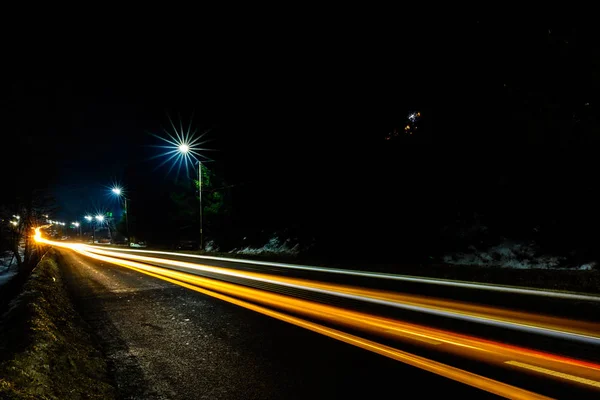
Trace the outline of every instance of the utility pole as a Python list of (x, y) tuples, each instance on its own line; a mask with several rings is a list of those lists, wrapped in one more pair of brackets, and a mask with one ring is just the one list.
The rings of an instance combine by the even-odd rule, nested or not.
[(127, 242), (127, 246), (130, 246), (130, 236), (129, 232), (128, 215), (128, 210), (127, 197), (124, 197), (125, 212), (126, 222), (126, 226)]
[(199, 168), (199, 207), (200, 229), (200, 250), (203, 250), (203, 222), (202, 201), (202, 165), (200, 161), (198, 162)]

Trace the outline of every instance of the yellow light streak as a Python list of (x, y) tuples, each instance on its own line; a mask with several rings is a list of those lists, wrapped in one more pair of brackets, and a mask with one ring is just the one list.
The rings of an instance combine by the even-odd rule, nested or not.
[[(230, 296), (241, 302), (252, 302), (254, 307), (270, 307), (280, 310), (271, 312), (289, 312), (330, 324), (334, 324), (401, 341), (416, 341), (423, 345), (439, 345), (442, 351), (499, 365), (505, 365), (508, 359), (528, 365), (532, 363), (545, 366), (549, 370), (559, 370), (558, 373), (572, 376), (581, 375), (580, 379), (595, 381), (600, 381), (600, 366), (593, 363), (482, 339), (460, 334), (402, 322), (392, 319), (314, 302), (221, 281), (175, 270), (150, 265), (139, 262), (106, 256), (88, 251), (88, 247), (77, 243), (54, 243), (40, 237), (35, 239), (73, 250), (91, 258), (119, 265), (198, 291), (210, 291), (221, 296)], [(349, 288), (353, 290), (362, 290), (359, 288)], [(315, 283), (328, 286), (329, 284)]]
[(312, 331), (355, 346), (407, 364), (491, 393), (510, 399), (539, 400), (552, 399), (545, 396), (457, 368), (415, 355), (366, 339), (309, 321), (254, 304), (226, 295), (196, 286), (145, 270), (141, 270), (132, 266), (125, 266), (137, 271), (216, 298)]
[(600, 382), (564, 373), (559, 372), (544, 368), (515, 361), (507, 361), (506, 364), (512, 365), (527, 369), (541, 373), (557, 377), (576, 382), (600, 388)]
[(575, 360), (546, 353), (531, 351), (527, 349), (514, 346), (508, 346), (498, 343), (445, 331), (402, 322), (396, 320), (300, 299), (211, 279), (128, 260), (123, 260), (91, 253), (79, 249), (79, 253), (101, 260), (134, 269), (142, 272), (146, 271), (192, 285), (201, 287), (238, 298), (322, 321), (360, 330), (368, 333), (403, 341), (430, 341), (439, 342), (445, 345), (444, 350), (457, 355), (485, 361), (489, 363), (500, 365), (507, 359), (514, 359), (525, 362), (532, 362), (571, 372), (575, 371), (581, 375), (593, 377), (599, 376), (600, 367), (591, 363), (583, 363)]
[(535, 328), (543, 328), (561, 333), (581, 335), (587, 337), (600, 339), (600, 324), (546, 316), (460, 302), (413, 295), (400, 294), (381, 290), (353, 287), (339, 284), (309, 281), (304, 279), (284, 277), (255, 272), (235, 270), (201, 264), (122, 253), (98, 249), (86, 248), (87, 251), (110, 256), (184, 268), (224, 274), (269, 281), (276, 283), (292, 285), (357, 296), (404, 305), (419, 307), (425, 307), (432, 310), (477, 318), (488, 321), (510, 323), (516, 327)]

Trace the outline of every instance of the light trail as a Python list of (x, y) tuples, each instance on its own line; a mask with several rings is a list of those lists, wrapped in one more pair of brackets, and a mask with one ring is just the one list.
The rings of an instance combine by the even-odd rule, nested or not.
[[(36, 240), (60, 247), (68, 248), (88, 257), (126, 267), (242, 306), (355, 345), (377, 353), (497, 394), (512, 398), (535, 398), (531, 392), (511, 392), (521, 389), (408, 353), (314, 322), (303, 320), (299, 316), (339, 327), (344, 327), (393, 340), (416, 344), (439, 351), (484, 362), (504, 368), (526, 365), (533, 366), (528, 370), (542, 376), (589, 386), (588, 382), (600, 382), (600, 365), (594, 363), (464, 335), (346, 309), (248, 287), (135, 261), (98, 254), (97, 250), (81, 244), (49, 241), (36, 234)], [(566, 379), (566, 375), (577, 379)]]
[(322, 325), (283, 313), (226, 295), (189, 284), (144, 270), (138, 270), (140, 272), (204, 294), (245, 308), (332, 338), (424, 370), (503, 397), (520, 400), (546, 400), (551, 398), (470, 372), (412, 354), (366, 339)]
[[(330, 274), (337, 274), (370, 278), (402, 281), (426, 284), (492, 291), (556, 298), (570, 300), (580, 300), (594, 302), (600, 302), (600, 296), (585, 294), (510, 286), (452, 280), (375, 272), (330, 268), (264, 261), (199, 255), (192, 254), (150, 250), (130, 249), (111, 248), (111, 250), (122, 252), (130, 252), (167, 255), (237, 263), (309, 271)], [(88, 246), (92, 248), (103, 249), (97, 246)]]
[(491, 307), (476, 306), (454, 301), (425, 298), (420, 296), (402, 295), (395, 293), (371, 289), (357, 288), (338, 284), (315, 282), (303, 279), (283, 277), (254, 272), (244, 271), (167, 259), (122, 253), (95, 247), (83, 246), (86, 251), (109, 256), (136, 260), (170, 268), (177, 268), (186, 272), (207, 272), (281, 286), (371, 303), (427, 314), (529, 333), (542, 335), (554, 338), (574, 341), (590, 345), (600, 346), (600, 324), (590, 323), (526, 313), (510, 311)]
[(600, 382), (592, 380), (579, 377), (572, 375), (551, 370), (547, 369), (514, 361), (507, 361), (506, 364), (512, 365), (527, 369), (534, 371), (539, 372), (564, 379), (600, 388)]
[(82, 251), (81, 253), (100, 260), (124, 266), (142, 272), (146, 272), (172, 279), (175, 283), (180, 282), (214, 291), (240, 299), (272, 307), (303, 316), (389, 338), (406, 342), (416, 341), (421, 343), (431, 341), (445, 344), (444, 350), (460, 356), (481, 360), (501, 366), (508, 359), (548, 366), (555, 369), (560, 368), (586, 376), (600, 375), (600, 365), (540, 352), (534, 352), (524, 348), (505, 346), (501, 344), (444, 331), (396, 321), (388, 318), (373, 316), (367, 314), (263, 291), (176, 271), (170, 270), (133, 261), (119, 259)]

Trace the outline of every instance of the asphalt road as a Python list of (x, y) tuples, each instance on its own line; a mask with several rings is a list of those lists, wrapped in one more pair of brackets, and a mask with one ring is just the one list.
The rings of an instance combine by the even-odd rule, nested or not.
[(158, 279), (115, 265), (87, 258), (69, 250), (61, 250), (65, 278), (78, 309), (95, 334), (109, 362), (112, 376), (120, 398), (127, 399), (313, 399), (446, 398), (496, 398), (490, 394), (271, 318)]

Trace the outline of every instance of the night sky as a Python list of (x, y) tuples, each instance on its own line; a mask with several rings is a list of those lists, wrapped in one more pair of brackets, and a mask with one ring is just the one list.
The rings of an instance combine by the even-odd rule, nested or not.
[[(217, 150), (206, 154), (215, 161), (206, 165), (218, 171), (228, 184), (256, 188), (253, 198), (276, 199), (274, 213), (292, 213), (310, 203), (321, 219), (344, 220), (381, 219), (385, 207), (401, 198), (415, 196), (440, 201), (459, 186), (468, 188), (469, 193), (484, 193), (487, 179), (495, 180), (499, 176), (526, 176), (542, 169), (541, 181), (551, 180), (557, 170), (591, 170), (579, 164), (591, 162), (599, 141), (599, 83), (600, 60), (592, 31), (585, 27), (551, 23), (500, 23), (473, 16), (440, 23), (419, 22), (349, 30), (348, 26), (327, 29), (321, 24), (308, 32), (310, 26), (244, 30), (223, 41), (199, 40), (197, 47), (174, 43), (166, 48), (149, 43), (123, 46), (113, 58), (102, 55), (102, 61), (72, 73), (43, 71), (3, 78), (3, 96), (6, 127), (3, 137), (5, 164), (23, 154), (35, 165), (43, 165), (43, 180), (55, 194), (64, 220), (80, 220), (83, 213), (99, 208), (118, 206), (107, 190), (113, 181), (127, 184), (127, 171), (143, 172), (160, 197), (162, 184), (175, 178), (165, 167), (156, 170), (159, 140), (152, 136), (169, 127), (169, 117), (186, 122), (194, 115), (193, 128), (207, 132), (205, 147)], [(403, 131), (412, 112), (422, 113), (410, 136)]]

